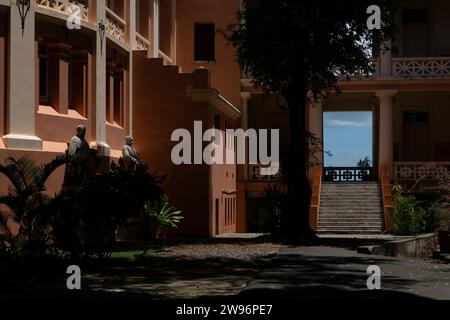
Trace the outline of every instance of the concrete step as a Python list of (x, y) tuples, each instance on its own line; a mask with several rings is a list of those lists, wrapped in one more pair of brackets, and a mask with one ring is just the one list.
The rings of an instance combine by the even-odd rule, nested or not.
[(325, 227), (340, 228), (349, 226), (350, 227), (358, 227), (367, 228), (365, 227), (381, 228), (383, 227), (383, 223), (381, 221), (377, 222), (372, 222), (352, 221), (330, 222), (332, 223), (328, 222), (319, 221), (318, 226), (321, 227)]
[(355, 206), (351, 207), (349, 206), (345, 207), (325, 206), (321, 206), (320, 208), (320, 212), (325, 213), (337, 213), (341, 212), (346, 213), (363, 213), (370, 212), (379, 213), (383, 212), (383, 208), (380, 206), (366, 207), (368, 206)]
[(340, 234), (344, 235), (345, 234), (382, 234), (383, 230), (376, 229), (374, 230), (344, 230), (324, 229), (319, 229), (316, 231), (320, 234)]
[(374, 206), (378, 207), (382, 207), (382, 202), (379, 200), (371, 202), (364, 201), (360, 201), (336, 200), (338, 201), (330, 200), (325, 200), (320, 202), (320, 206), (323, 207), (333, 207), (337, 208), (344, 207), (374, 207)]

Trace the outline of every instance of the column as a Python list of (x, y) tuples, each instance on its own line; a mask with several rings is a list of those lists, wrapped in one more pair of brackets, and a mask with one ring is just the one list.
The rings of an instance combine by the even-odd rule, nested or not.
[[(132, 94), (129, 94), (129, 91), (132, 87), (132, 78), (124, 70), (123, 75), (123, 100), (122, 119), (121, 126), (124, 128), (127, 135), (132, 133), (130, 132), (132, 125), (131, 118), (126, 115), (131, 114), (131, 110), (133, 103), (133, 98)], [(136, 2), (137, 0), (129, 0), (128, 18), (129, 32), (131, 50), (128, 55), (128, 61), (127, 65), (130, 71), (132, 70), (133, 58), (132, 60), (133, 51), (136, 47), (136, 32), (139, 27), (137, 24), (136, 17), (137, 13)], [(140, 2), (146, 2), (145, 0)], [(148, 15), (146, 18), (148, 19)]]
[[(102, 40), (100, 36), (100, 32), (97, 31), (96, 41), (95, 70), (95, 130), (93, 130), (94, 147), (96, 147), (100, 156), (110, 156), (110, 148), (106, 142), (106, 67), (106, 35)], [(106, 23), (105, 10), (105, 1), (96, 1), (96, 5), (95, 9), (97, 13), (97, 22)], [(101, 50), (101, 39), (103, 42), (103, 50)], [(98, 29), (98, 23), (97, 24)]]
[[(319, 101), (315, 103), (311, 102), (308, 102), (308, 115), (309, 131), (313, 134), (319, 139), (323, 149), (323, 114), (322, 101)], [(310, 156), (310, 161), (316, 162), (323, 167), (323, 152), (312, 154)]]
[[(6, 94), (5, 90), (6, 86), (5, 83), (6, 81), (7, 67), (5, 63), (7, 54), (6, 49), (6, 41), (7, 43), (6, 35), (7, 33), (5, 29), (7, 29), (6, 26), (4, 28), (3, 24), (0, 24), (0, 137), (5, 133), (4, 122), (5, 121), (4, 117), (6, 113), (6, 105), (5, 100)], [(7, 16), (0, 14), (0, 20)]]
[(379, 167), (379, 172), (382, 172), (381, 167), (386, 167), (391, 176), (393, 172), (393, 103), (393, 99), (398, 91), (394, 90), (381, 90), (376, 92), (376, 96), (378, 97), (379, 101), (379, 159), (378, 163)]
[(126, 39), (132, 49), (136, 49), (136, 27), (137, 29), (136, 22), (136, 0), (129, 0), (129, 1), (125, 3), (125, 10), (126, 32)]
[(171, 51), (170, 55), (174, 65), (176, 65), (176, 55), (177, 33), (177, 26), (176, 22), (177, 8), (176, 0), (171, 0), (171, 47)]
[(9, 56), (9, 102), (8, 117), (6, 120), (8, 134), (3, 137), (3, 141), (8, 148), (17, 149), (42, 150), (42, 140), (35, 136), (35, 130), (36, 104), (35, 97), (36, 84), (35, 69), (36, 59), (35, 55), (36, 51), (35, 44), (35, 10), (33, 2), (25, 20), (24, 32), (22, 35), (21, 20), (18, 8), (15, 0), (12, 0), (10, 8), (10, 27)]
[[(248, 128), (248, 102), (252, 95), (248, 92), (241, 92), (242, 109), (241, 110), (241, 127), (245, 132)], [(244, 181), (248, 181), (248, 168), (247, 161), (245, 162), (247, 163), (243, 165), (243, 174), (242, 176)], [(245, 142), (244, 150), (240, 152), (245, 152), (246, 156), (246, 161), (248, 159), (247, 152), (248, 148), (247, 147), (247, 142)]]
[(158, 58), (159, 56), (159, 4), (160, 0), (152, 0), (152, 35), (151, 39), (152, 49), (152, 57), (154, 58)]
[(48, 82), (49, 86), (49, 98), (52, 107), (62, 114), (68, 114), (69, 98), (69, 67), (70, 55), (69, 51), (71, 47), (68, 45), (61, 43), (57, 43), (48, 46), (48, 60), (49, 64), (48, 68), (49, 80)]
[(385, 49), (380, 49), (382, 50), (380, 54), (380, 75), (378, 76), (385, 77), (391, 77), (392, 75), (392, 62), (391, 45), (391, 41), (388, 41), (384, 43), (383, 47), (387, 48)]

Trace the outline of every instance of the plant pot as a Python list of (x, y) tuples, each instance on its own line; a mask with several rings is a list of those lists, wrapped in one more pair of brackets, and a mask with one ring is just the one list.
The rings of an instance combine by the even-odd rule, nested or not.
[(440, 252), (443, 253), (450, 253), (450, 231), (438, 231), (438, 240), (440, 248)]

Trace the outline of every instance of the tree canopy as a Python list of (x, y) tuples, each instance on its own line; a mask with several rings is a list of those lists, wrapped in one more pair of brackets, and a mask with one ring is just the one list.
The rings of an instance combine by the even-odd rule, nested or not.
[[(393, 16), (399, 6), (398, 0), (353, 0), (337, 1), (319, 0), (309, 1), (287, 0), (244, 0), (238, 16), (238, 22), (228, 27), (227, 38), (237, 50), (237, 57), (241, 66), (252, 75), (254, 84), (268, 90), (283, 93), (289, 87), (295, 85), (298, 89), (310, 90), (317, 95), (335, 85), (339, 75), (348, 76), (358, 73), (365, 74), (371, 73), (370, 52), (378, 52), (384, 40), (391, 38), (394, 34)], [(381, 29), (368, 30), (367, 21), (371, 15), (366, 9), (372, 5), (379, 5), (381, 16)]]

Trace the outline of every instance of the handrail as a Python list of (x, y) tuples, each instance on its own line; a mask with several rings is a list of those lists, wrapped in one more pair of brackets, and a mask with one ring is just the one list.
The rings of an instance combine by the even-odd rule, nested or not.
[(138, 49), (146, 50), (146, 49), (150, 48), (150, 41), (140, 34), (141, 33), (136, 32), (136, 44)]
[(170, 63), (168, 64), (173, 64), (173, 60), (162, 51), (160, 49), (158, 53), (159, 55), (159, 57), (163, 58), (165, 61), (166, 62)]
[(383, 202), (385, 230), (389, 232), (392, 232), (394, 228), (393, 217), (392, 219), (393, 209), (392, 196), (391, 185), (391, 181), (389, 171), (384, 165), (380, 169), (380, 179), (382, 195)]
[(320, 166), (311, 168), (311, 177), (312, 175), (311, 184), (312, 191), (309, 218), (309, 223), (311, 228), (315, 231), (317, 231), (320, 211), (320, 199), (321, 195), (322, 177), (322, 168), (323, 167)]
[(110, 9), (106, 7), (105, 8), (106, 14), (111, 16), (115, 21), (120, 22), (124, 27), (126, 24), (125, 20), (124, 20), (118, 15), (113, 11)]

